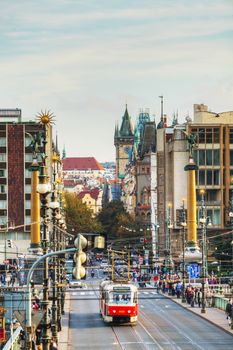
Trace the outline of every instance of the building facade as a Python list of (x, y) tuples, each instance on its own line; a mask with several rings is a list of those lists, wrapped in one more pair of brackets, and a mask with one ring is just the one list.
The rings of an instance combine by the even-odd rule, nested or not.
[[(31, 145), (32, 137), (41, 132), (43, 135), (43, 128), (37, 121), (22, 121), (22, 113), (20, 109), (1, 109), (0, 112), (0, 229), (0, 239), (2, 246), (6, 246), (5, 239), (10, 239), (14, 241), (15, 246), (13, 250), (17, 248), (20, 253), (21, 249), (25, 252), (30, 243), (31, 225), (31, 180), (32, 174), (30, 170), (33, 158), (33, 153)], [(51, 179), (51, 169), (49, 165), (51, 157), (52, 147), (52, 129), (49, 128), (47, 137), (46, 152), (48, 156), (48, 171)], [(45, 152), (43, 143), (39, 146), (41, 153)]]

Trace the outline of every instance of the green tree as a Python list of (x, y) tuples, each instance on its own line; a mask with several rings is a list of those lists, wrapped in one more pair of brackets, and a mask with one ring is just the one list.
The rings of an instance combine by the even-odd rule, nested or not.
[(97, 218), (98, 220), (101, 224), (103, 228), (103, 232), (107, 235), (106, 236), (112, 239), (122, 237), (129, 235), (129, 230), (128, 232), (126, 228), (128, 228), (132, 227), (133, 223), (133, 219), (125, 209), (123, 203), (119, 201), (111, 201), (106, 205), (98, 215)]
[(85, 233), (92, 232), (94, 233), (101, 232), (103, 229), (101, 225), (95, 217), (93, 217), (93, 212), (87, 208), (86, 204), (82, 202), (82, 200), (77, 197), (77, 194), (73, 193), (65, 192), (66, 217), (66, 222), (69, 228), (71, 227), (75, 233)]

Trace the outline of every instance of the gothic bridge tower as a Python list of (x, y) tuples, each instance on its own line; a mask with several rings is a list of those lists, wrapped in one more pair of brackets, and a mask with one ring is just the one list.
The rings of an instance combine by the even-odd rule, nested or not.
[(131, 119), (128, 113), (127, 106), (127, 104), (123, 118), (122, 116), (122, 121), (120, 129), (119, 130), (118, 125), (116, 125), (115, 130), (114, 140), (114, 144), (116, 148), (116, 180), (124, 178), (126, 166), (129, 160), (129, 157), (132, 151), (132, 147), (134, 143), (134, 135), (133, 128), (131, 123)]

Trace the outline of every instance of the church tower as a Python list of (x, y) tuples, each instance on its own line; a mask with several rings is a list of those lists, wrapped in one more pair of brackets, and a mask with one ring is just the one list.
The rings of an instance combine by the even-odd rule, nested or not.
[(116, 125), (115, 130), (114, 140), (114, 144), (116, 148), (116, 179), (120, 179), (124, 178), (125, 172), (125, 168), (128, 162), (130, 153), (132, 152), (132, 147), (134, 143), (134, 133), (129, 114), (128, 115), (127, 104), (123, 118), (122, 116), (122, 121), (120, 129), (119, 129), (118, 125)]

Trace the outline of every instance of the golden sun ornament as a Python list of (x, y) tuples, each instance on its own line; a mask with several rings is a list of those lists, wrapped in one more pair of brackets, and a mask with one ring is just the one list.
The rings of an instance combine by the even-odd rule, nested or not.
[(49, 111), (51, 110), (46, 111), (46, 109), (44, 112), (42, 111), (36, 115), (36, 117), (39, 123), (43, 125), (50, 126), (48, 125), (54, 124), (54, 114)]

